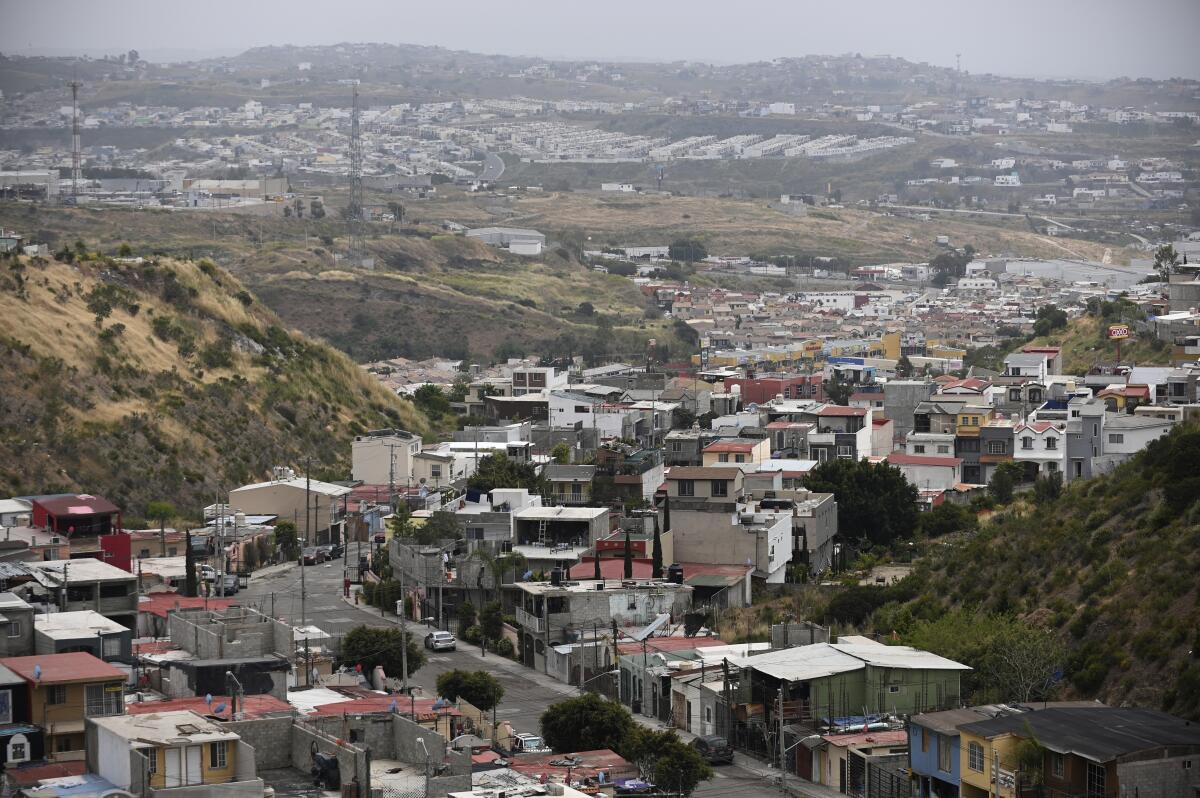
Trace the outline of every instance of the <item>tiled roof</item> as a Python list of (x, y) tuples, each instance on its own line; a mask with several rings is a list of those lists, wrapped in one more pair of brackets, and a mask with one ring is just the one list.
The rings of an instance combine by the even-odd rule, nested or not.
[[(48, 684), (119, 679), (123, 681), (128, 677), (124, 672), (85, 651), (66, 653), (3, 658), (0, 663), (30, 682)], [(40, 677), (35, 676), (35, 670), (40, 666)]]
[(670, 468), (667, 478), (671, 480), (677, 480), (684, 479), (688, 480), (707, 479), (732, 480), (742, 473), (740, 469), (731, 467), (678, 466)]
[(920, 465), (950, 467), (958, 467), (962, 462), (961, 458), (918, 455), (912, 455), (901, 453), (892, 453), (887, 455), (886, 460), (893, 465)]
[(827, 404), (818, 411), (818, 416), (829, 417), (841, 417), (864, 416), (867, 412), (867, 408), (842, 406)]

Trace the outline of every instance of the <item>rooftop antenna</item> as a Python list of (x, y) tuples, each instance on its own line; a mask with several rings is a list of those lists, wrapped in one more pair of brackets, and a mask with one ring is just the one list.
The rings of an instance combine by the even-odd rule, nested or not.
[(351, 252), (356, 255), (362, 254), (362, 237), (361, 224), (363, 213), (362, 152), (358, 96), (358, 86), (356, 82), (352, 91), (352, 104), (350, 146), (350, 196), (348, 212), (350, 247)]
[(82, 178), (81, 161), (81, 150), (78, 107), (78, 91), (82, 84), (75, 79), (69, 84), (72, 94), (72, 155), (71, 188), (73, 197), (78, 197)]
[(956, 53), (956, 71), (961, 75), (961, 53)]

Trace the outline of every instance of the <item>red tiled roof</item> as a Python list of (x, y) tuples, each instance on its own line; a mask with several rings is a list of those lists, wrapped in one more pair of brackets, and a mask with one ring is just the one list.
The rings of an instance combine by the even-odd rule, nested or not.
[(755, 443), (734, 441), (715, 441), (704, 448), (703, 452), (726, 452), (747, 453), (752, 451), (755, 445)]
[(83, 760), (69, 760), (65, 761), (37, 765), (26, 767), (16, 767), (9, 763), (5, 771), (5, 776), (18, 787), (34, 786), (44, 779), (58, 778), (83, 775), (87, 770), (87, 763)]
[(111, 502), (104, 498), (88, 494), (79, 494), (75, 495), (57, 496), (41, 498), (33, 498), (33, 503), (39, 505), (55, 516), (66, 515), (84, 515), (117, 513), (121, 510)]
[[(108, 680), (115, 679), (125, 680), (128, 676), (122, 671), (89, 653), (83, 652), (66, 653), (3, 658), (0, 663), (30, 682), (45, 684)], [(35, 669), (40, 665), (40, 678), (35, 678)]]
[(826, 735), (822, 738), (832, 744), (842, 747), (867, 747), (877, 745), (883, 745), (894, 746), (908, 741), (908, 733), (904, 731), (877, 731), (846, 734)]
[(1025, 423), (1019, 424), (1014, 428), (1016, 432), (1027, 430), (1031, 430), (1036, 433), (1040, 434), (1046, 432), (1047, 430), (1055, 428), (1054, 422), (1046, 421), (1040, 421), (1029, 424)]
[[(649, 653), (664, 652), (686, 651), (699, 648), (727, 645), (726, 642), (714, 637), (651, 637), (646, 642), (646, 648)], [(642, 652), (642, 642), (626, 641), (618, 643), (618, 652), (625, 654)]]
[(910, 455), (902, 453), (891, 453), (885, 457), (889, 463), (895, 465), (921, 465), (951, 467), (958, 467), (962, 462), (961, 458), (918, 455)]
[(818, 412), (819, 416), (837, 417), (850, 416), (859, 416), (866, 415), (867, 408), (853, 407), (834, 405), (824, 405)]
[[(207, 703), (205, 697), (190, 697), (128, 704), (126, 708), (127, 713), (132, 715), (185, 710), (191, 710), (203, 716), (214, 714), (212, 708), (225, 703), (227, 713), (231, 704), (228, 696), (214, 696), (211, 706)], [(269, 694), (243, 696), (238, 703), (238, 710), (248, 719), (255, 719), (274, 714), (291, 714), (294, 710), (291, 705)]]
[(156, 616), (165, 618), (168, 612), (175, 609), (185, 609), (204, 608), (216, 610), (224, 609), (237, 604), (236, 600), (223, 598), (187, 597), (175, 592), (157, 592), (143, 595), (139, 599), (138, 612), (147, 612)]
[(365, 714), (391, 711), (391, 706), (394, 701), (399, 714), (408, 714), (413, 712), (418, 715), (460, 716), (461, 712), (455, 707), (449, 704), (437, 710), (433, 709), (433, 704), (440, 699), (432, 698), (410, 699), (401, 694), (389, 695), (380, 695), (376, 694), (351, 700), (321, 705), (315, 708), (314, 715)]
[(890, 419), (881, 417), (873, 417), (872, 422), (872, 427), (881, 427), (894, 422)]
[(176, 649), (177, 647), (171, 640), (154, 640), (153, 641), (137, 642), (133, 644), (133, 652), (136, 654), (157, 654)]

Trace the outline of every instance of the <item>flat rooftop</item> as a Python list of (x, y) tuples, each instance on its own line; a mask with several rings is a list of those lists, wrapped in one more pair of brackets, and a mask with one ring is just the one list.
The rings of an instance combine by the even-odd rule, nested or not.
[[(570, 580), (556, 586), (550, 582), (519, 582), (514, 585), (525, 592), (534, 595), (540, 595), (570, 593), (602, 593), (597, 587), (597, 580)], [(690, 586), (677, 584), (661, 580), (603, 580), (605, 591), (692, 590)]]
[(610, 511), (606, 508), (580, 507), (530, 507), (517, 511), (513, 517), (518, 520), (535, 520), (588, 522), (606, 516)]
[(198, 743), (240, 739), (235, 732), (225, 730), (216, 723), (190, 710), (170, 711), (94, 718), (90, 719), (102, 727), (129, 740), (133, 747), (150, 747), (156, 744)]
[(36, 631), (52, 639), (72, 639), (87, 635), (113, 634), (131, 631), (129, 628), (92, 610), (50, 613), (49, 615), (39, 615), (34, 618), (34, 626)]

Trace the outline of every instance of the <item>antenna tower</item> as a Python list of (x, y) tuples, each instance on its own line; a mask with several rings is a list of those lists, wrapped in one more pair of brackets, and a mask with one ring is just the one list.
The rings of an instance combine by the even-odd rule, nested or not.
[(82, 84), (74, 79), (70, 84), (72, 95), (73, 112), (72, 119), (72, 151), (71, 192), (73, 197), (78, 197), (82, 180), (81, 157), (81, 148), (78, 107), (78, 91)]
[(353, 87), (350, 144), (350, 196), (348, 214), (350, 229), (350, 248), (352, 253), (361, 255), (362, 249), (363, 190), (362, 183), (362, 151), (358, 95), (358, 84)]

